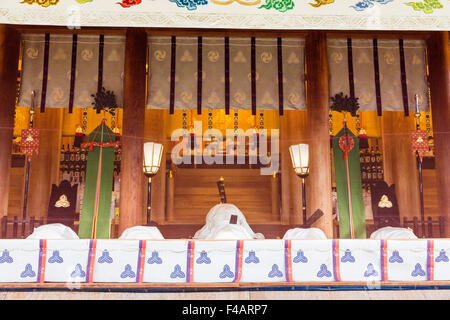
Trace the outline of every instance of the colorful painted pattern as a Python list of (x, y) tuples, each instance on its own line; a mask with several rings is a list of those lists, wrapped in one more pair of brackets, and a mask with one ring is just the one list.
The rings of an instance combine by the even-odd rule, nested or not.
[(192, 11), (192, 10), (196, 10), (198, 6), (209, 4), (207, 0), (170, 0), (168, 1), (176, 3), (178, 7), (184, 7)]
[(315, 7), (319, 7), (323, 5), (327, 5), (335, 2), (333, 1), (335, 0), (314, 0), (315, 3), (308, 3), (312, 6)]
[[(439, 9), (443, 9), (444, 5), (438, 0), (424, 0), (422, 1), (405, 3), (405, 5), (411, 6), (415, 11), (422, 11), (428, 14), (433, 13), (433, 10)], [(265, 0), (265, 4), (258, 7), (258, 9), (274, 9), (280, 12), (285, 12), (294, 8), (294, 4), (293, 0)], [(208, 0), (168, 0), (171, 2), (176, 3), (178, 7), (185, 8), (191, 11), (197, 10), (199, 6), (208, 5)], [(356, 11), (364, 11), (373, 7), (377, 3), (383, 5), (388, 4), (394, 0), (362, 0), (349, 7), (351, 7)], [(219, 5), (229, 5), (235, 3), (247, 6), (254, 6), (260, 4), (262, 0), (210, 0), (213, 3)], [(56, 6), (61, 0), (22, 0), (21, 4), (27, 4), (31, 5), (36, 4), (43, 7)], [(125, 8), (127, 8), (141, 4), (143, 0), (121, 0), (115, 3)], [(309, 5), (316, 8), (334, 3), (334, 0), (312, 0)], [(76, 2), (81, 4), (93, 2), (93, 0), (75, 0)]]
[(54, 5), (58, 4), (59, 0), (24, 0), (20, 3), (25, 3), (31, 5), (35, 4), (35, 3), (41, 6), (46, 7), (51, 6), (49, 5)]
[(258, 8), (259, 9), (263, 8), (268, 9), (274, 8), (275, 9), (281, 12), (285, 12), (294, 8), (294, 2), (291, 0), (266, 0), (266, 3)]
[(445, 7), (438, 1), (440, 0), (425, 0), (421, 2), (412, 2), (404, 3), (407, 5), (413, 7), (414, 10), (419, 11), (423, 11), (424, 13), (428, 13), (428, 14), (433, 12), (433, 9), (441, 9)]
[(394, 0), (364, 0), (357, 3), (353, 6), (349, 6), (352, 8), (357, 11), (363, 11), (374, 6), (374, 3), (376, 3), (384, 5), (393, 1)]
[(116, 3), (122, 6), (122, 7), (126, 8), (136, 5), (140, 4), (143, 1), (139, 0), (122, 0), (122, 2), (118, 2)]

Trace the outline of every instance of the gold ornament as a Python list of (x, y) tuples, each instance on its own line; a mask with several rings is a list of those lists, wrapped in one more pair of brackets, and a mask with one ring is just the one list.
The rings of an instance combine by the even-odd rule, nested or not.
[(67, 199), (67, 196), (63, 194), (63, 195), (60, 196), (59, 200), (55, 203), (55, 207), (60, 208), (66, 208), (70, 207), (70, 203)]
[(381, 198), (381, 199), (378, 204), (378, 207), (383, 208), (392, 208), (392, 202), (390, 201), (389, 200), (387, 196), (385, 195), (384, 194)]

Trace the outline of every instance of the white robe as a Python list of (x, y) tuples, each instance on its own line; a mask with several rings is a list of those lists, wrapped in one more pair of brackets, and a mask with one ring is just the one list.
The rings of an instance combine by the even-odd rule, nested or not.
[(375, 231), (371, 234), (370, 239), (379, 239), (377, 240), (384, 239), (417, 239), (417, 237), (410, 229), (404, 228), (391, 227), (387, 226), (389, 227), (384, 227), (379, 229)]
[[(226, 203), (227, 204), (218, 204), (211, 209), (207, 215), (206, 220), (206, 224), (199, 230), (194, 235), (193, 239), (264, 239), (264, 236), (260, 233), (254, 233), (246, 221), (245, 217), (243, 214), (235, 205)], [(230, 224), (230, 219), (232, 215), (237, 215), (237, 224)]]

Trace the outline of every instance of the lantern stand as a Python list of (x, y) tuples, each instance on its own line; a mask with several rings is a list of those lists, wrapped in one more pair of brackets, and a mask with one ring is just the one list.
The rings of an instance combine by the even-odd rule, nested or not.
[(151, 221), (151, 182), (152, 178), (156, 175), (160, 167), (163, 151), (163, 146), (164, 145), (152, 142), (144, 143), (144, 162), (143, 166), (144, 174), (148, 180), (147, 206), (147, 224), (145, 224), (149, 226), (153, 225), (157, 224)]
[(309, 144), (299, 144), (297, 145), (293, 145), (289, 147), (292, 162), (294, 170), (298, 177), (302, 178), (302, 202), (303, 220), (303, 224), (306, 224), (307, 217), (306, 212), (306, 187), (305, 180), (309, 174)]

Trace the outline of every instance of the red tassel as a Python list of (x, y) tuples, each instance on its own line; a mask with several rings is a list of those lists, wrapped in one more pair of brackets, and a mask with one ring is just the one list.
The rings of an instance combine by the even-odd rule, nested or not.
[(89, 150), (92, 151), (93, 151), (93, 142), (91, 142), (90, 145)]

